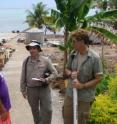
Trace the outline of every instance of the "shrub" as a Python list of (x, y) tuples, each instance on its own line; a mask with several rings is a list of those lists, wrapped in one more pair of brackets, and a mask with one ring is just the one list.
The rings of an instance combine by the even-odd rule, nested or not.
[(108, 91), (107, 91), (103, 94), (98, 95), (92, 106), (90, 119), (89, 120), (89, 124), (117, 124), (117, 75), (116, 77), (112, 77), (111, 76), (110, 81), (108, 85)]
[(103, 75), (103, 78), (101, 82), (97, 85), (96, 90), (96, 96), (100, 94), (100, 93), (104, 93), (108, 88), (108, 85), (110, 80), (110, 76), (108, 75)]
[(111, 100), (109, 96), (105, 95), (101, 95), (103, 94), (100, 95), (96, 97), (96, 101), (93, 103), (91, 111), (91, 115), (90, 119), (89, 124), (117, 124), (117, 100), (116, 102)]
[(111, 82), (109, 83), (108, 87), (109, 91), (108, 89), (109, 95), (113, 100), (117, 100), (117, 76), (113, 77), (115, 78), (111, 78)]

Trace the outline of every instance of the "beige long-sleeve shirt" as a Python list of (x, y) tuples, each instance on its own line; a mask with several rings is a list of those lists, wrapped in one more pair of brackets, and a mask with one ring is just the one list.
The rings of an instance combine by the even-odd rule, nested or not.
[[(46, 57), (42, 56), (39, 56), (38, 59), (34, 60), (33, 61), (29, 55), (28, 62), (27, 59), (27, 57), (24, 61), (22, 67), (22, 71), (21, 75), (20, 86), (21, 92), (26, 92), (26, 90), (27, 86), (32, 87), (39, 86), (40, 84), (40, 82), (38, 81), (34, 81), (31, 79), (35, 78), (39, 79), (39, 78), (43, 77), (45, 71), (48, 70), (51, 72), (50, 76), (45, 79), (49, 81), (57, 77), (57, 73), (58, 74), (56, 69), (55, 68), (52, 64), (51, 60)], [(26, 65), (26, 60), (27, 62), (27, 63)], [(26, 71), (25, 69), (26, 66)]]

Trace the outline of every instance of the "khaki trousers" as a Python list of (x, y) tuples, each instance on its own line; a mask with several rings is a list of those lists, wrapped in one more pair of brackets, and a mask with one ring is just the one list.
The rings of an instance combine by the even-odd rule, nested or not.
[(51, 124), (52, 112), (52, 106), (51, 95), (50, 88), (49, 87), (43, 88), (44, 87), (39, 87), (29, 88), (28, 86), (27, 91), (27, 97), (29, 104), (30, 105), (34, 120), (34, 123), (37, 124)]
[[(87, 124), (88, 119), (90, 111), (91, 106), (90, 102), (79, 101), (78, 104), (78, 124)], [(64, 124), (73, 124), (73, 105), (72, 98), (68, 96), (65, 96), (64, 104), (63, 111)]]

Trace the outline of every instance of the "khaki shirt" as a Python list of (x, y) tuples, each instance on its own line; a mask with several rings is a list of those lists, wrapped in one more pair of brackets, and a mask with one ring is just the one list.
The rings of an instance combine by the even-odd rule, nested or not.
[[(38, 78), (38, 79), (42, 77), (43, 77), (45, 71), (48, 70), (51, 72), (50, 76), (45, 79), (49, 81), (53, 79), (57, 76), (57, 72), (55, 68), (52, 64), (52, 63), (49, 58), (42, 56), (38, 56), (40, 57), (36, 60), (32, 60), (30, 56), (29, 57), (29, 58), (27, 62), (27, 65), (26, 63), (27, 57), (24, 61), (22, 67), (22, 71), (20, 84), (21, 92), (25, 92), (26, 91), (26, 87), (28, 86), (31, 87), (39, 86), (40, 84), (40, 82), (39, 81), (35, 82), (31, 79), (34, 78)], [(26, 72), (25, 74), (25, 63), (27, 67)]]
[[(92, 80), (95, 79), (95, 75), (97, 74), (101, 74), (101, 75), (103, 74), (101, 61), (99, 55), (94, 51), (90, 49), (89, 48), (88, 53), (86, 59), (81, 65), (79, 69), (79, 76), (77, 77), (80, 82), (83, 83), (87, 83), (87, 82)], [(93, 100), (95, 96), (95, 88), (89, 88), (85, 89), (77, 90), (78, 96), (78, 98), (79, 100), (89, 102)], [(77, 70), (78, 68), (78, 61), (79, 57), (78, 56), (78, 52), (75, 52), (71, 54), (69, 58), (68, 65), (67, 63), (67, 68), (73, 71), (73, 70)], [(72, 80), (70, 77), (68, 80), (68, 85), (66, 91), (67, 95), (71, 96), (72, 98), (72, 85), (71, 87)]]

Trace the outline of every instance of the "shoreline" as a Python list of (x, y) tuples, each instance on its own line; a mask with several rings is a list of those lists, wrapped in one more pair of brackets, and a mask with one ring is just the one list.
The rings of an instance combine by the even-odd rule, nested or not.
[(18, 35), (18, 33), (0, 33), (0, 41), (3, 39), (7, 40), (8, 41), (9, 41), (17, 37)]

